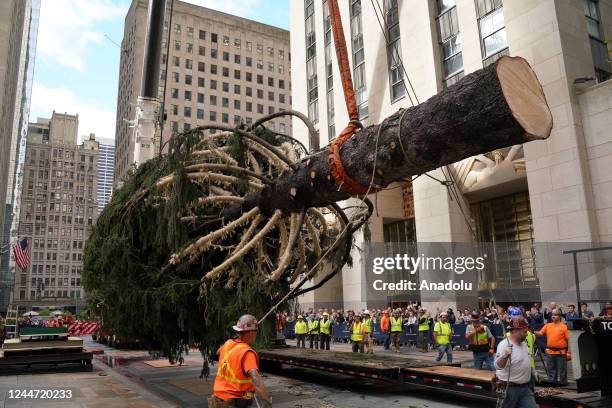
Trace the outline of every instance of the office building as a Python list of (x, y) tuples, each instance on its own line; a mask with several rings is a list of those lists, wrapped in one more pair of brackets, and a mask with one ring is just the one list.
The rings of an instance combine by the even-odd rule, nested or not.
[[(232, 126), (241, 122), (248, 124), (267, 114), (290, 108), (291, 104), (289, 33), (285, 30), (180, 1), (174, 0), (171, 23), (166, 25), (162, 47), (163, 53), (160, 68), (160, 99), (164, 104), (167, 117), (161, 138), (157, 137), (156, 148), (165, 144), (173, 133), (184, 131), (200, 125), (216, 124)], [(117, 108), (115, 174), (115, 186), (124, 181), (134, 161), (134, 130), (127, 121), (134, 119), (136, 101), (140, 91), (148, 2), (144, 0), (134, 0), (126, 16), (122, 46)], [(268, 123), (270, 128), (281, 133), (291, 134), (291, 120), (285, 115)]]
[(84, 293), (81, 286), (82, 254), (91, 227), (97, 219), (98, 142), (92, 134), (78, 146), (78, 116), (53, 112), (51, 119), (40, 118), (29, 126), (24, 173), (24, 189), (22, 195), (22, 210), (20, 214), (19, 236), (28, 238), (31, 262), (24, 271), (18, 271), (15, 276), (14, 303), (28, 307), (36, 305), (52, 305), (78, 309), (84, 305)]
[[(491, 64), (503, 55), (522, 56), (530, 63), (541, 82), (555, 122), (550, 139), (495, 151), (441, 168), (411, 182), (377, 193), (377, 209), (369, 223), (372, 242), (496, 242), (495, 262), (479, 275), (479, 301), (576, 303), (576, 288), (571, 256), (561, 254), (561, 264), (555, 264), (537, 249), (539, 244), (550, 242), (578, 242), (585, 246), (612, 241), (612, 80), (606, 40), (612, 39), (612, 0), (441, 0), (433, 1), (385, 0), (378, 2), (343, 0), (339, 2), (361, 121), (366, 125), (377, 124), (396, 111), (423, 102), (470, 73)], [(307, 113), (310, 119), (320, 126), (322, 144), (332, 139), (348, 122), (330, 26), (328, 6), (325, 0), (291, 1), (291, 34), (293, 109)], [(361, 252), (353, 252), (353, 267), (347, 267), (323, 288), (301, 298), (302, 305), (331, 305), (358, 308), (368, 304), (362, 293), (364, 266)], [(581, 271), (581, 298), (592, 302), (594, 306), (612, 297), (612, 279), (608, 268)], [(436, 293), (433, 298), (421, 292), (420, 301), (434, 307), (457, 306), (451, 293)], [(305, 142), (306, 128), (294, 119), (294, 134)], [(389, 304), (410, 299), (389, 297)], [(361, 234), (357, 238), (357, 245), (366, 245)], [(453, 181), (449, 188), (438, 181)]]
[(115, 152), (115, 148), (114, 139), (94, 138), (99, 142), (98, 159), (97, 193), (98, 213), (99, 215), (109, 202), (111, 198), (113, 190), (113, 175)]

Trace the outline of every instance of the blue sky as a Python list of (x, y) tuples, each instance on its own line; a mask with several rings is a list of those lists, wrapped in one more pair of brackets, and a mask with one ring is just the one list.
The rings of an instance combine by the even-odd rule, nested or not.
[[(119, 64), (119, 48), (109, 38), (120, 44), (123, 36), (123, 21), (131, 0), (42, 0), (32, 98), (30, 121), (35, 121), (37, 117), (50, 117), (53, 110), (79, 115), (79, 136), (95, 132), (97, 137), (114, 138), (116, 100)], [(289, 23), (289, 0), (186, 0), (189, 2), (288, 29)]]

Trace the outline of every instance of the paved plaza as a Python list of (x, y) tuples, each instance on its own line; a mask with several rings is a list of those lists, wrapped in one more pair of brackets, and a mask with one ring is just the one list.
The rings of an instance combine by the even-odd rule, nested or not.
[[(186, 356), (184, 366), (172, 366), (164, 359), (152, 359), (147, 351), (126, 351), (110, 348), (87, 339), (86, 344), (89, 349), (97, 349), (104, 352), (94, 356), (93, 370), (89, 372), (61, 371), (55, 369), (9, 373), (0, 376), (0, 398), (4, 407), (207, 407), (206, 400), (211, 392), (216, 366), (211, 368), (211, 378), (199, 379), (203, 359), (197, 351)], [(282, 373), (265, 374), (265, 380), (274, 402), (274, 407), (285, 408), (328, 408), (357, 407), (370, 408), (379, 404), (392, 408), (421, 407), (437, 408), (464, 407), (484, 407), (492, 405), (479, 400), (445, 396), (435, 392), (407, 387), (400, 387), (370, 380), (342, 377), (310, 370), (286, 368)], [(10, 399), (9, 391), (18, 389), (41, 389), (72, 390), (72, 398), (50, 400)], [(423, 353), (406, 348), (404, 355), (426, 359), (435, 359), (435, 352)], [(454, 360), (469, 362), (470, 352), (457, 352)], [(348, 351), (348, 344), (338, 344), (331, 346), (336, 350)], [(397, 354), (377, 348), (377, 353)]]

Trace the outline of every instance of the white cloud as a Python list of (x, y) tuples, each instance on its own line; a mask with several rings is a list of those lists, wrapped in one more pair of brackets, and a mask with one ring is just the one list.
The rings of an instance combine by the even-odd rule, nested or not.
[(223, 0), (184, 0), (185, 2), (205, 7), (230, 14), (246, 18), (252, 18), (256, 9), (262, 7), (261, 0), (229, 0), (231, 1)]
[(95, 30), (96, 23), (113, 20), (125, 17), (128, 7), (123, 0), (120, 4), (117, 0), (47, 0), (42, 2), (38, 36), (37, 57), (50, 64), (56, 64), (82, 71), (86, 68), (86, 60), (89, 46), (93, 44), (100, 44), (104, 39), (104, 33)]
[(101, 137), (113, 139), (115, 132), (115, 112), (104, 109), (96, 105), (83, 100), (74, 92), (65, 88), (54, 88), (48, 87), (39, 82), (33, 82), (32, 99), (30, 111), (30, 121), (35, 122), (37, 117), (41, 117), (50, 118), (53, 110), (59, 113), (79, 114), (79, 123), (78, 136), (87, 135), (90, 133), (95, 133), (97, 137)]

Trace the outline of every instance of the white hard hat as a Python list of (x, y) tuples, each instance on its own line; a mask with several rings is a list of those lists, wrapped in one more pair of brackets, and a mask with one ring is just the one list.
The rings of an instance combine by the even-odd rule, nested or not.
[(258, 324), (257, 320), (253, 315), (245, 314), (239, 318), (237, 324), (232, 327), (234, 331), (238, 332), (255, 331), (258, 329)]
[(366, 309), (362, 314), (365, 315), (370, 315), (370, 311)]

